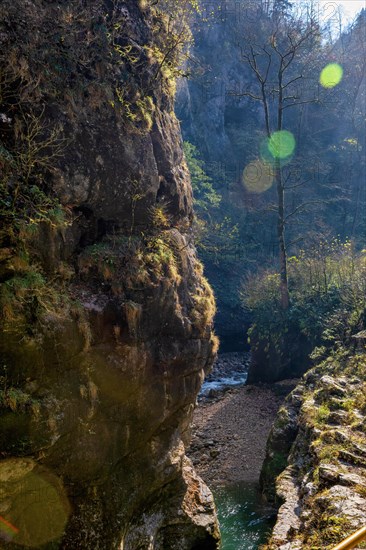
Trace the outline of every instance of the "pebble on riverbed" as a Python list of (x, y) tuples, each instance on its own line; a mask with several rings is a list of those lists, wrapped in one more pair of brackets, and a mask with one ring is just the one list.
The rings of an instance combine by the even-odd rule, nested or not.
[[(219, 483), (243, 481), (258, 482), (260, 471), (265, 454), (266, 441), (277, 411), (285, 396), (294, 386), (296, 382), (292, 381), (273, 385), (224, 387), (210, 398), (206, 396), (201, 397), (195, 410), (192, 427), (192, 441), (187, 453), (192, 460), (197, 471), (208, 484), (213, 486)], [(211, 381), (218, 381), (220, 376), (227, 378), (230, 372), (244, 372), (248, 365), (249, 355), (242, 353), (220, 355), (211, 374), (206, 380)]]

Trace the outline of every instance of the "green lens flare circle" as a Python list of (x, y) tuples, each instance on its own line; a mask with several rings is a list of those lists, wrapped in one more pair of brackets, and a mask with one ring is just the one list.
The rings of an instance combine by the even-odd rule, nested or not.
[(321, 72), (319, 80), (320, 84), (325, 88), (329, 89), (334, 87), (340, 83), (342, 79), (343, 75), (343, 68), (339, 64), (335, 63), (331, 63), (326, 66)]
[(284, 159), (290, 156), (294, 151), (296, 144), (295, 138), (292, 133), (286, 130), (282, 130), (273, 133), (268, 141), (268, 149), (273, 158), (278, 159)]

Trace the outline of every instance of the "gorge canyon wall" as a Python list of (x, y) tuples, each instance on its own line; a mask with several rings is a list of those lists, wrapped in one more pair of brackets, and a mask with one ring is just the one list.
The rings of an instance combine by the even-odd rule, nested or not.
[(180, 129), (173, 110), (174, 80), (164, 65), (168, 36), (167, 17), (149, 8), (148, 2), (72, 1), (65, 3), (41, 0), (4, 1), (0, 5), (1, 74), (0, 149), (2, 215), (6, 222), (1, 230), (0, 276), (2, 285), (1, 390), (0, 533), (10, 548), (161, 549), (189, 550), (218, 548), (219, 534), (213, 497), (184, 454), (195, 401), (206, 371), (210, 369), (218, 346), (211, 327), (216, 304), (197, 260), (191, 234), (192, 200), (189, 175), (182, 152)]

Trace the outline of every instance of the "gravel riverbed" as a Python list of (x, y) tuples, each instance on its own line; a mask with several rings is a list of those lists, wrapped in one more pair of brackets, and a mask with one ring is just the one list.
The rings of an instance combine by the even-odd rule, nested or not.
[[(234, 388), (224, 384), (220, 390), (215, 389), (209, 393), (210, 397), (200, 396), (194, 415), (192, 430), (192, 441), (187, 453), (192, 460), (197, 471), (209, 486), (232, 483), (241, 481), (250, 482), (258, 482), (260, 471), (265, 455), (266, 441), (277, 412), (286, 395), (294, 388), (298, 380), (287, 380), (275, 384), (242, 386)], [(244, 372), (248, 364), (248, 354), (226, 353), (219, 357), (210, 376), (210, 382), (218, 381), (217, 388), (221, 379), (229, 377), (231, 368), (234, 372)]]

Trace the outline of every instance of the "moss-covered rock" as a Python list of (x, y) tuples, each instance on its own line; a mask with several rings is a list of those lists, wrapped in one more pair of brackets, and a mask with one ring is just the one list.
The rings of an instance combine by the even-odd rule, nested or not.
[[(363, 353), (355, 355), (341, 350), (317, 367), (308, 372), (300, 386), (289, 397), (279, 413), (268, 443), (267, 455), (262, 472), (263, 489), (270, 499), (275, 498), (279, 505), (277, 521), (269, 543), (262, 549), (275, 550), (311, 550), (330, 549), (354, 531), (363, 526), (366, 510), (366, 486), (365, 465), (366, 443), (364, 427), (365, 423), (364, 409), (360, 411), (365, 401), (364, 385), (366, 357)], [(281, 474), (279, 470), (284, 461), (288, 462)]]
[[(205, 373), (210, 369), (218, 345), (211, 329), (215, 300), (198, 264), (191, 239), (192, 201), (188, 171), (183, 157), (179, 124), (173, 112), (172, 75), (164, 64), (174, 62), (169, 50), (168, 16), (144, 2), (72, 1), (65, 3), (31, 0), (24, 2), (3, 0), (0, 7), (0, 93), (4, 115), (0, 121), (0, 214), (6, 222), (0, 236), (1, 324), (0, 349), (1, 513), (0, 532), (8, 541), (8, 547), (111, 549), (135, 550), (141, 548), (192, 550), (194, 546), (215, 550), (220, 539), (212, 495), (184, 457), (193, 409)], [(30, 147), (35, 156), (28, 162), (25, 153)]]

